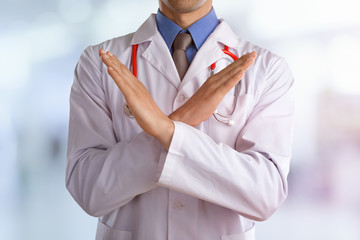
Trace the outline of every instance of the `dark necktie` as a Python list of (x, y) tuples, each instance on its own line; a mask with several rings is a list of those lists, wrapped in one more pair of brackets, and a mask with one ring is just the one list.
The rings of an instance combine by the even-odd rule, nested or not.
[(190, 34), (188, 33), (179, 33), (176, 37), (173, 43), (173, 59), (179, 75), (181, 80), (182, 80), (189, 66), (189, 62), (186, 55), (186, 49), (189, 47), (192, 42), (192, 38)]

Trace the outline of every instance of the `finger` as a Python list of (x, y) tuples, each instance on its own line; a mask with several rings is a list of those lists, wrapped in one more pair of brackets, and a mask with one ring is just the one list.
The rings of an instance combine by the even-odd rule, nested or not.
[(216, 80), (217, 82), (220, 78), (222, 83), (237, 75), (241, 75), (242, 72), (244, 72), (253, 64), (256, 57), (256, 52), (252, 52), (246, 54), (242, 56), (234, 62), (216, 74), (214, 76), (218, 79)]
[(243, 68), (244, 66), (244, 70), (246, 70), (253, 64), (255, 59), (256, 59), (257, 55), (255, 51), (252, 52), (245, 55), (243, 61), (241, 65), (242, 65)]
[(121, 92), (125, 95), (126, 93), (126, 87), (124, 86), (125, 82), (124, 84), (124, 79), (115, 69), (110, 66), (109, 68), (108, 66), (108, 72), (109, 74), (112, 78), (116, 84), (119, 88)]
[[(256, 57), (256, 52), (253, 51), (253, 52), (245, 54), (235, 61), (226, 68), (224, 70), (223, 74), (227, 74), (230, 72), (234, 72), (234, 70), (234, 69), (244, 70), (246, 71), (253, 63), (253, 62)], [(235, 70), (235, 71), (236, 73), (237, 71)]]
[(228, 66), (228, 67), (215, 74), (209, 78), (209, 83), (216, 84), (213, 86), (217, 85), (218, 86), (222, 84), (224, 82), (228, 81), (228, 79), (232, 78), (232, 76), (238, 72), (242, 71), (242, 69), (238, 67), (238, 68)]
[(114, 56), (111, 56), (107, 53), (103, 53), (101, 56), (102, 61), (109, 67), (110, 66), (115, 67), (117, 63), (118, 64), (121, 62), (116, 62), (114, 58)]
[(99, 55), (100, 57), (107, 52), (103, 49), (100, 49), (99, 51)]
[(101, 53), (100, 51), (100, 56), (103, 63), (109, 67), (109, 66), (113, 65), (113, 61), (112, 60), (109, 56), (109, 55), (105, 53)]
[(233, 65), (229, 67), (226, 67), (229, 69), (225, 69), (218, 74), (217, 79), (215, 79), (217, 87), (221, 89), (220, 92), (227, 92), (231, 89), (242, 79), (245, 74), (246, 70), (248, 70), (251, 65), (253, 64), (256, 57), (256, 53), (255, 52), (251, 52), (242, 56), (242, 57), (233, 63)]
[(110, 52), (106, 52), (104, 49), (100, 49), (99, 52), (99, 54), (103, 62), (108, 68), (108, 70), (107, 68), (109, 74), (113, 79), (118, 86), (121, 87), (118, 85), (122, 84), (124, 78), (122, 76), (125, 74), (122, 74), (122, 63), (119, 61), (115, 62), (116, 57), (111, 53)]
[(118, 59), (109, 51), (106, 52), (104, 49), (100, 49), (99, 51), (99, 55), (104, 63), (108, 66), (113, 65), (115, 63), (120, 63), (120, 61), (114, 61)]
[(134, 76), (133, 75), (125, 65), (114, 55), (109, 51), (103, 55), (104, 61), (104, 62), (108, 67), (110, 66), (120, 74), (128, 77)]
[(121, 74), (123, 74), (127, 76), (128, 77), (134, 77), (134, 76), (126, 66), (115, 56), (109, 51), (107, 53), (110, 58), (115, 65), (114, 65), (116, 70), (121, 71)]
[(100, 53), (101, 55), (102, 53), (101, 58), (104, 63), (108, 68), (110, 67), (120, 75), (124, 75), (129, 76), (128, 70), (125, 65), (122, 64), (111, 52), (107, 52), (101, 51)]
[(238, 62), (235, 62), (234, 66), (228, 71), (230, 71), (226, 76), (228, 77), (223, 77), (223, 83), (229, 84), (229, 86), (235, 85), (236, 83), (240, 81), (245, 74), (245, 73), (253, 64), (256, 57), (256, 54), (257, 53), (254, 52), (243, 55)]
[(256, 52), (250, 52), (252, 53), (247, 53), (242, 56), (233, 63), (230, 66), (229, 64), (229, 69), (230, 71), (235, 68), (240, 68), (244, 70), (246, 70), (252, 65), (252, 61), (254, 60), (256, 56)]
[(107, 65), (109, 75), (110, 75), (121, 90), (124, 93), (125, 88), (129, 90), (125, 90), (130, 92), (130, 89), (135, 89), (138, 85), (139, 82), (124, 64), (121, 63), (112, 53), (108, 51), (109, 52), (102, 52), (102, 58), (103, 62)]
[(214, 82), (215, 86), (219, 87), (225, 83), (226, 83), (233, 80), (235, 77), (236, 81), (239, 81), (241, 79), (245, 71), (243, 67), (235, 65), (232, 65), (232, 67), (229, 67), (229, 66), (221, 71), (214, 75), (213, 78), (212, 82)]
[(119, 62), (119, 59), (109, 51), (107, 51), (105, 56), (107, 57), (110, 62), (116, 65), (123, 66), (124, 66), (120, 60)]

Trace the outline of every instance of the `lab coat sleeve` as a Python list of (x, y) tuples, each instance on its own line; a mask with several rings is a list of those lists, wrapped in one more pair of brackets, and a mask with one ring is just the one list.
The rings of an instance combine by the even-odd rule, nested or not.
[(161, 146), (155, 139), (143, 132), (138, 133), (131, 141), (117, 141), (114, 133), (111, 113), (107, 104), (101, 80), (101, 62), (94, 47), (89, 47), (83, 53), (75, 69), (75, 75), (70, 97), (70, 116), (66, 175), (66, 186), (73, 197), (89, 215), (100, 217), (124, 205), (137, 195), (149, 191), (155, 187), (156, 176)]
[(241, 215), (251, 219), (261, 221), (269, 218), (272, 214), (281, 204), (287, 196), (287, 176), (289, 169), (292, 145), (293, 112), (294, 108), (292, 89), (293, 85), (293, 77), (286, 63), (280, 57), (268, 71), (265, 84), (262, 89), (261, 96), (248, 119), (246, 124), (238, 136), (235, 149), (221, 143), (216, 143), (204, 133), (183, 123), (175, 122), (175, 130), (169, 152), (162, 152), (161, 159), (162, 164), (159, 170), (158, 184), (233, 210)]

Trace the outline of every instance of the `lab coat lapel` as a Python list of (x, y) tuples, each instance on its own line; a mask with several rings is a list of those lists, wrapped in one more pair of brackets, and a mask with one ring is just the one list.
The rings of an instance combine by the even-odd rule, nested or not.
[(180, 79), (171, 55), (165, 42), (157, 28), (155, 14), (152, 14), (135, 33), (132, 40), (131, 44), (140, 44), (145, 42), (150, 41), (150, 43), (146, 50), (140, 56), (147, 61), (155, 68), (176, 88), (178, 88), (181, 81)]
[(185, 85), (186, 84), (194, 78), (200, 72), (204, 70), (205, 69), (209, 69), (210, 72), (210, 67), (212, 63), (217, 61), (223, 57), (223, 53), (215, 39), (211, 37), (209, 37), (198, 51), (193, 60), (188, 70), (185, 75), (181, 84), (181, 85)]
[(214, 40), (230, 47), (230, 48), (237, 49), (242, 41), (239, 37), (235, 34), (227, 23), (227, 22), (222, 19), (220, 19), (220, 23), (211, 35)]
[(233, 32), (229, 26), (225, 21), (221, 19), (219, 24), (213, 32), (207, 39), (202, 46), (198, 51), (193, 60), (180, 86), (183, 86), (188, 82), (192, 80), (197, 74), (205, 69), (208, 69), (210, 73), (210, 67), (212, 63), (216, 62), (221, 59), (227, 57), (222, 50), (223, 45), (227, 45), (231, 48), (238, 48), (240, 40)]

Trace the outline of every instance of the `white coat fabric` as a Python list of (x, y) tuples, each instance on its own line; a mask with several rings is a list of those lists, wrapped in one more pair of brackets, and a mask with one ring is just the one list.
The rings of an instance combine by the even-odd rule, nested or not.
[[(95, 46), (88, 47), (83, 53), (77, 65), (70, 100), (71, 106), (66, 179), (66, 186), (73, 197), (88, 214), (99, 218), (96, 240), (182, 240), (186, 239), (201, 240), (255, 240), (254, 221), (266, 220), (281, 204), (287, 196), (287, 177), (291, 152), (293, 117), (293, 100), (292, 95), (293, 77), (285, 61), (272, 53), (238, 38), (223, 19), (197, 53), (183, 80), (180, 80), (169, 51), (157, 28), (155, 15), (151, 15), (148, 19), (135, 33), (110, 40)], [(254, 64), (246, 73), (240, 84), (240, 94), (234, 97), (234, 89), (228, 93), (218, 107), (218, 111), (224, 114), (231, 113), (235, 97), (237, 105), (231, 119), (236, 123), (232, 126), (219, 122), (213, 116), (195, 128), (183, 123), (175, 122), (175, 130), (169, 151), (165, 151), (157, 140), (143, 132), (134, 119), (127, 116), (123, 109), (125, 102), (124, 97), (108, 73), (98, 54), (100, 48), (111, 51), (131, 70), (131, 53), (133, 44), (137, 44), (138, 79), (143, 82), (162, 111), (168, 115), (187, 101), (199, 88), (210, 75), (210, 65), (217, 61), (217, 72), (230, 63), (229, 57), (221, 51), (225, 44), (238, 56), (255, 50), (258, 56)]]

